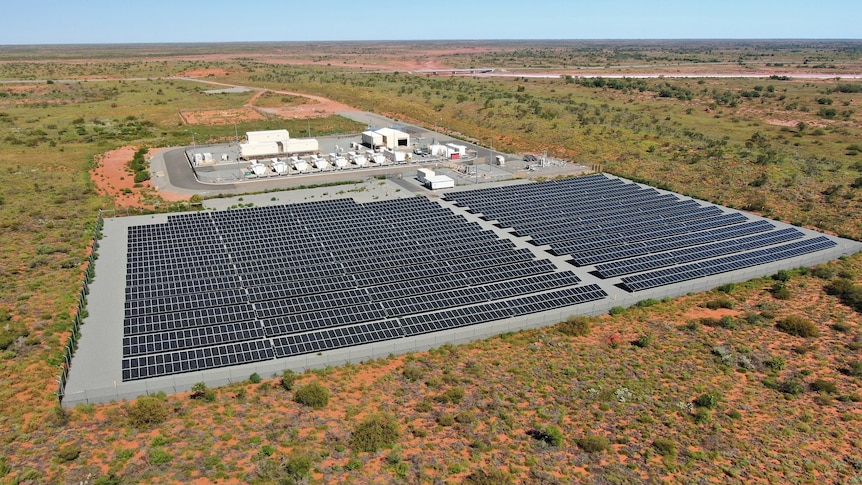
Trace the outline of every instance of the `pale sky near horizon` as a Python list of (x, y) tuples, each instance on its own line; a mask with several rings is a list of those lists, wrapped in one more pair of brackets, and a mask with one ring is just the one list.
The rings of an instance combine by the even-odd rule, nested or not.
[(495, 1), (451, 0), (390, 2), (324, 1), (294, 1), (254, 0), (246, 2), (215, 0), (88, 1), (30, 0), (5, 4), (2, 10), (6, 19), (0, 29), (0, 45), (106, 43), (404, 40), (509, 39), (862, 39), (862, 1), (834, 0), (807, 1), (797, 0), (567, 0), (499, 0)]

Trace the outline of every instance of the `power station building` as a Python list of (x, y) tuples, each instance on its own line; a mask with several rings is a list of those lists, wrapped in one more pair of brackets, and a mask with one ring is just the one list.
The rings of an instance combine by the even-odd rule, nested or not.
[(382, 128), (374, 131), (366, 131), (362, 133), (362, 144), (370, 148), (375, 149), (383, 147), (393, 150), (400, 148), (409, 148), (410, 144), (410, 134), (390, 128)]
[(288, 130), (251, 131), (246, 133), (247, 143), (240, 144), (240, 157), (247, 160), (308, 154), (318, 152), (319, 146), (317, 139), (310, 138), (290, 139)]

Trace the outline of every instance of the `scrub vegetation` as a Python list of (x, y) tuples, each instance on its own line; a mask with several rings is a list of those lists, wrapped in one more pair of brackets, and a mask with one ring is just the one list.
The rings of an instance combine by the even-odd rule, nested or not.
[[(704, 199), (858, 239), (862, 237), (862, 83), (834, 78), (862, 71), (859, 42), (784, 42), (767, 43), (467, 43), (298, 45), (276, 63), (276, 46), (227, 44), (206, 60), (212, 46), (0, 48), (0, 97), (0, 387), (0, 483), (150, 483), (210, 481), (229, 483), (520, 483), (638, 482), (647, 477), (682, 483), (708, 481), (849, 483), (861, 473), (862, 321), (860, 314), (861, 256), (721, 288), (717, 291), (632, 307), (591, 319), (573, 318), (554, 327), (514, 333), (474, 343), (301, 374), (268, 375), (216, 389), (198, 388), (186, 395), (143, 397), (134, 401), (64, 409), (57, 405), (55, 380), (71, 330), (98, 210), (118, 207), (110, 197), (99, 195), (89, 173), (98, 155), (119, 147), (154, 148), (210, 142), (233, 141), (234, 125), (186, 124), (180, 112), (242, 110), (258, 92), (206, 94), (213, 87), (187, 78), (317, 95), (513, 152), (540, 152)], [(355, 133), (366, 128), (339, 116), (292, 120), (268, 116), (236, 123), (236, 131), (283, 128), (300, 133)], [(429, 59), (436, 67), (502, 67), (515, 77), (472, 77), (406, 73)], [(149, 172), (143, 152), (129, 161), (128, 178), (146, 186)], [(763, 74), (758, 78), (671, 78), (676, 71), (686, 74)], [(292, 95), (266, 94), (261, 103), (268, 108), (297, 103)], [(824, 81), (800, 77), (813, 72), (835, 76)], [(164, 211), (155, 193), (144, 207)], [(610, 78), (639, 71), (652, 78)], [(607, 77), (584, 78), (593, 69)]]

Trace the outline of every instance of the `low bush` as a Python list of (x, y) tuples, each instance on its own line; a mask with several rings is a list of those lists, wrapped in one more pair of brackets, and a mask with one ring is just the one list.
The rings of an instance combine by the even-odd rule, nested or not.
[(731, 309), (735, 306), (735, 302), (729, 298), (723, 296), (713, 300), (711, 300), (705, 303), (704, 306), (709, 309), (713, 309), (713, 310), (722, 308), (727, 309)]
[(790, 281), (792, 277), (792, 273), (790, 271), (784, 270), (780, 270), (774, 275), (772, 277), (773, 280), (784, 282)]
[(717, 406), (721, 399), (721, 394), (713, 392), (704, 394), (696, 398), (693, 402), (696, 406), (705, 408), (709, 409), (713, 409)]
[(250, 382), (255, 384), (260, 383), (262, 379), (258, 373), (254, 373), (250, 375), (249, 380)]
[(287, 476), (294, 481), (291, 483), (299, 483), (309, 475), (312, 467), (312, 459), (307, 455), (301, 455), (292, 456), (284, 463), (284, 470)]
[(562, 445), (564, 436), (561, 430), (556, 425), (549, 425), (545, 427), (533, 429), (528, 432), (528, 435), (535, 439), (543, 442), (551, 446), (558, 447)]
[(293, 371), (288, 369), (283, 372), (280, 384), (282, 388), (288, 391), (292, 390), (294, 386), (297, 376)]
[(81, 452), (80, 446), (76, 445), (69, 445), (59, 448), (57, 453), (57, 457), (61, 462), (65, 463), (73, 461), (77, 459)]
[(570, 336), (587, 336), (590, 332), (592, 328), (592, 322), (590, 318), (582, 316), (569, 317), (565, 322), (560, 323), (557, 328), (562, 334)]
[(453, 415), (449, 413), (444, 413), (439, 415), (436, 420), (439, 425), (444, 426), (451, 426), (455, 424), (455, 419)]
[(441, 403), (450, 403), (457, 404), (461, 402), (465, 395), (464, 389), (460, 387), (454, 387), (447, 390), (442, 394), (435, 397), (435, 400)]
[(849, 306), (858, 312), (862, 312), (862, 286), (854, 284), (851, 280), (844, 278), (840, 278), (823, 287), (828, 294), (836, 296), (845, 304)]
[(667, 458), (671, 458), (677, 455), (677, 451), (676, 444), (672, 440), (663, 438), (658, 438), (653, 441), (652, 446), (663, 456)]
[(399, 426), (395, 419), (389, 416), (379, 415), (374, 415), (368, 417), (355, 427), (350, 438), (350, 445), (353, 450), (359, 452), (374, 452), (380, 449), (393, 446), (400, 437), (401, 433)]
[(848, 368), (846, 370), (846, 374), (850, 376), (857, 377), (862, 377), (862, 361), (853, 361), (848, 364)]
[(294, 393), (294, 401), (314, 409), (323, 409), (328, 405), (329, 399), (329, 390), (316, 382), (314, 382), (298, 389)]
[(792, 295), (790, 291), (783, 282), (779, 282), (774, 284), (770, 291), (774, 298), (785, 301), (791, 299)]
[(764, 361), (764, 365), (769, 369), (773, 371), (779, 371), (783, 370), (786, 366), (786, 361), (784, 357), (780, 356), (776, 356), (771, 358)]
[(155, 426), (165, 421), (170, 413), (170, 410), (166, 402), (161, 398), (153, 396), (146, 396), (138, 399), (126, 407), (126, 412), (129, 424), (137, 428), (147, 428)]
[(782, 382), (778, 385), (778, 390), (784, 394), (793, 395), (799, 395), (803, 393), (805, 389), (802, 383), (795, 379), (789, 379)]
[(779, 330), (792, 335), (806, 338), (819, 336), (819, 328), (812, 322), (804, 318), (797, 316), (789, 316), (777, 322), (776, 326)]
[(509, 485), (513, 484), (512, 476), (508, 473), (499, 469), (493, 469), (489, 471), (481, 469), (470, 474), (465, 478), (463, 483), (466, 485)]
[(634, 345), (641, 348), (645, 348), (651, 346), (654, 341), (654, 337), (650, 334), (642, 334), (635, 339), (632, 343)]
[(421, 368), (417, 366), (413, 365), (407, 365), (402, 372), (403, 377), (407, 380), (413, 382), (421, 380), (423, 378), (424, 374)]
[(837, 392), (837, 387), (834, 382), (822, 379), (817, 379), (810, 384), (810, 388), (815, 392), (821, 392), (829, 394), (833, 394)]
[(577, 440), (577, 446), (586, 452), (593, 453), (604, 452), (610, 448), (610, 444), (608, 439), (602, 436), (588, 435)]
[(625, 312), (625, 308), (621, 306), (616, 306), (611, 308), (610, 307), (609, 314), (612, 315), (616, 315), (621, 314)]

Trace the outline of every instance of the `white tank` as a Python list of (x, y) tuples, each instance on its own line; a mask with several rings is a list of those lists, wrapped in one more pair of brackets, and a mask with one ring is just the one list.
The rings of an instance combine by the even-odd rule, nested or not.
[(308, 163), (302, 160), (298, 160), (293, 163), (293, 167), (299, 172), (305, 172), (308, 168)]
[(322, 170), (327, 168), (329, 166), (329, 162), (326, 160), (322, 158), (318, 158), (314, 160), (313, 161), (315, 168)]
[(342, 157), (339, 157), (335, 158), (334, 163), (337, 168), (343, 168), (347, 166), (347, 159), (346, 159)]

